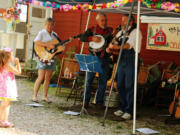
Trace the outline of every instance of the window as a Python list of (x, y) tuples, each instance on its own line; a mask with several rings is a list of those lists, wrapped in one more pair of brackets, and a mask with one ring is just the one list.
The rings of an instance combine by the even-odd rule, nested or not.
[(33, 7), (32, 10), (32, 17), (41, 18), (45, 18), (46, 14), (46, 10), (44, 9)]
[(157, 42), (164, 42), (164, 37), (162, 36), (158, 36), (157, 38)]
[(158, 33), (162, 36), (162, 32)]
[(161, 41), (164, 42), (164, 37), (161, 37)]
[(161, 37), (159, 35), (157, 38), (158, 43), (159, 42), (161, 41)]
[(20, 22), (27, 22), (27, 5), (19, 4), (18, 3), (18, 7), (16, 8), (21, 9), (20, 18)]

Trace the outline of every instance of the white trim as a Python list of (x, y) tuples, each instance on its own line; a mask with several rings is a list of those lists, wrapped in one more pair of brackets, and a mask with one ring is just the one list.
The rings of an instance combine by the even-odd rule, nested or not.
[(171, 24), (171, 23), (176, 24), (180, 24), (180, 18), (168, 17), (161, 17), (147, 16), (141, 16), (141, 23), (158, 23)]

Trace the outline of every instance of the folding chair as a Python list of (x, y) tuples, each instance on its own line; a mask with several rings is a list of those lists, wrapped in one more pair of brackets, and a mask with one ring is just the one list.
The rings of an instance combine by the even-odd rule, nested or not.
[(77, 81), (79, 72), (79, 66), (76, 60), (77, 59), (66, 58), (64, 56), (62, 60), (60, 72), (58, 78), (56, 91), (55, 95), (60, 94), (61, 90), (61, 86), (64, 85), (68, 85), (63, 83), (64, 80), (68, 80), (72, 82), (73, 82), (72, 85), (70, 93), (67, 98), (67, 102), (68, 100), (73, 94), (74, 91), (75, 99), (74, 104), (75, 104), (77, 97), (77, 93), (78, 95), (77, 91), (78, 85)]

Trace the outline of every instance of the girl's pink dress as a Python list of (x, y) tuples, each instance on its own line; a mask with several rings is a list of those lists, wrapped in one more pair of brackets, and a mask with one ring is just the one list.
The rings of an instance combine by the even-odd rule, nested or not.
[(17, 88), (14, 74), (11, 72), (9, 72), (5, 69), (7, 68), (3, 68), (3, 70), (4, 71), (0, 72), (0, 99), (3, 100), (7, 100), (16, 101), (17, 99)]

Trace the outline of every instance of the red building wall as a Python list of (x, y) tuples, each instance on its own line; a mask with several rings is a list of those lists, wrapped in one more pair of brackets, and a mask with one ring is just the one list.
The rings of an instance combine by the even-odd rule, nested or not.
[[(75, 11), (62, 12), (58, 11), (54, 11), (53, 18), (54, 18), (56, 22), (54, 31), (57, 32), (61, 39), (64, 40), (70, 37), (71, 36), (76, 35), (85, 31), (86, 21), (87, 23), (87, 17), (88, 13), (87, 12)], [(180, 52), (165, 51), (147, 50), (146, 48), (147, 34), (147, 30), (148, 24), (141, 24), (140, 28), (142, 32), (143, 39), (142, 40), (142, 46), (140, 55), (142, 58), (145, 64), (153, 64), (157, 62), (158, 61), (164, 61), (167, 63), (163, 66), (167, 66), (171, 61), (175, 61), (179, 66), (180, 64)], [(115, 28), (120, 24), (122, 15), (120, 14), (107, 13), (108, 21), (108, 26)], [(66, 49), (73, 46), (74, 45), (76, 45), (76, 52), (78, 53), (80, 52), (81, 44), (82, 43), (77, 40), (74, 40), (74, 41), (68, 44)], [(91, 15), (89, 26), (89, 27), (96, 24), (95, 18), (96, 14), (97, 13), (92, 12)], [(84, 49), (83, 53), (88, 53), (88, 47), (86, 43)]]

